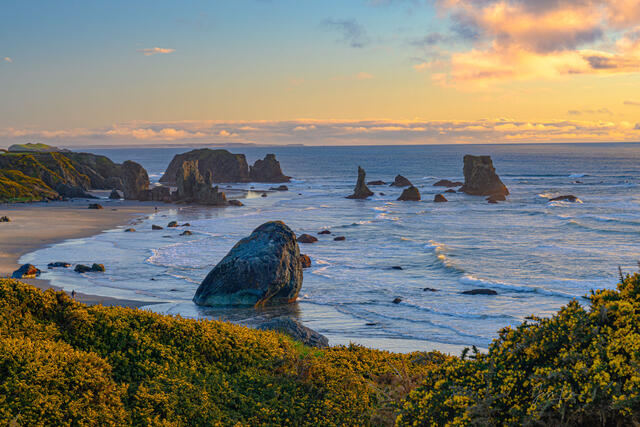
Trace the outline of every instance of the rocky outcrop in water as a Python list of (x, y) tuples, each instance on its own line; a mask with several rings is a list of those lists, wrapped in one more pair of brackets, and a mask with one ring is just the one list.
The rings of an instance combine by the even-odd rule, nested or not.
[(171, 193), (170, 188), (165, 186), (155, 186), (149, 190), (141, 191), (139, 199), (141, 201), (153, 201), (169, 203), (173, 200)]
[(366, 174), (365, 170), (359, 166), (358, 169), (358, 176), (356, 185), (353, 194), (346, 197), (349, 199), (365, 199), (369, 197), (375, 195), (367, 186), (365, 182)]
[(495, 291), (490, 289), (472, 289), (474, 290), (470, 290), (461, 292), (461, 294), (468, 295), (495, 295), (499, 294)]
[(312, 262), (309, 256), (305, 254), (300, 254), (300, 257), (302, 268), (309, 268), (312, 266)]
[(550, 202), (557, 201), (579, 202), (579, 198), (573, 195), (562, 195), (564, 196), (560, 196), (549, 199)]
[(299, 236), (296, 239), (298, 243), (303, 243), (308, 244), (317, 242), (318, 240), (317, 238), (308, 234), (303, 234)]
[(122, 165), (122, 177), (124, 198), (128, 200), (139, 200), (142, 192), (148, 190), (149, 186), (149, 178), (145, 169), (138, 163), (131, 161), (125, 161)]
[(367, 183), (367, 185), (374, 186), (380, 186), (385, 185), (387, 184), (383, 181), (379, 180), (374, 180), (376, 181), (371, 181)]
[(324, 348), (328, 347), (329, 342), (327, 338), (321, 334), (303, 325), (296, 320), (290, 317), (279, 317), (267, 321), (259, 325), (256, 329), (276, 331), (287, 335), (297, 341), (301, 342), (306, 345), (318, 348)]
[(390, 186), (403, 187), (407, 187), (412, 186), (412, 183), (406, 178), (401, 175), (397, 175), (394, 180), (394, 182), (390, 184)]
[(288, 182), (290, 181), (290, 177), (284, 175), (281, 169), (280, 163), (276, 159), (275, 154), (267, 154), (264, 159), (256, 161), (253, 166), (250, 167), (249, 174), (250, 181), (255, 182), (262, 182), (277, 183)]
[(421, 196), (419, 191), (415, 186), (411, 186), (405, 189), (404, 189), (401, 195), (397, 200), (400, 201), (419, 201), (421, 200)]
[(464, 184), (461, 182), (456, 182), (445, 179), (444, 179), (432, 184), (435, 186), (440, 186), (449, 188), (454, 187), (462, 186)]
[(436, 194), (434, 197), (434, 202), (439, 203), (448, 202), (448, 201), (444, 196), (440, 194)]
[(303, 275), (299, 249), (294, 232), (281, 221), (266, 222), (254, 230), (251, 235), (239, 241), (206, 277), (197, 290), (193, 300), (197, 305), (212, 306), (239, 306), (289, 303), (295, 301), (302, 285)]
[(490, 156), (479, 156), (465, 155), (464, 160), (464, 166), (463, 170), (465, 178), (465, 182), (460, 191), (464, 192), (471, 195), (476, 195), (487, 196), (497, 194), (508, 195), (509, 191), (496, 173)]
[(209, 171), (204, 178), (200, 173), (198, 165), (198, 161), (184, 161), (179, 170), (177, 176), (177, 190), (173, 198), (175, 201), (185, 203), (193, 203), (214, 206), (224, 206), (228, 204), (224, 193), (218, 190), (218, 186), (212, 187), (212, 175)]

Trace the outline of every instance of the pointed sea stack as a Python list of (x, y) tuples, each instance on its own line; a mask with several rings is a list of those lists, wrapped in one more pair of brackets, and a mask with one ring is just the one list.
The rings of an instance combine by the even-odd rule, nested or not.
[[(275, 154), (267, 154), (263, 160), (257, 160), (250, 168), (249, 173), (250, 181), (255, 182), (283, 183), (290, 181), (290, 177), (284, 175), (281, 169), (280, 163), (276, 159)], [(285, 185), (280, 187), (286, 187)]]
[(458, 190), (468, 194), (473, 195), (487, 196), (492, 195), (508, 195), (509, 191), (496, 173), (490, 156), (479, 156), (465, 155), (464, 160), (464, 166), (463, 170), (465, 179), (465, 184)]
[(204, 179), (199, 171), (198, 160), (194, 161), (184, 161), (179, 170), (177, 176), (177, 190), (175, 194), (175, 200), (179, 202), (202, 204), (202, 205), (223, 206), (228, 205), (225, 194), (218, 191), (218, 186), (212, 188), (212, 175), (210, 171)]
[(356, 186), (354, 190), (354, 194), (346, 197), (349, 199), (365, 199), (369, 197), (375, 195), (367, 186), (365, 182), (366, 174), (365, 170), (359, 166), (358, 169), (358, 178)]

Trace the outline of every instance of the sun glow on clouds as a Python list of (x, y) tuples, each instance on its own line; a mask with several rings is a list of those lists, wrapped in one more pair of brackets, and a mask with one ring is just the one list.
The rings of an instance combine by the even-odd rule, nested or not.
[(167, 48), (154, 47), (152, 48), (139, 49), (136, 51), (141, 53), (145, 56), (150, 56), (158, 54), (169, 54), (175, 52), (175, 49)]
[(429, 61), (413, 66), (418, 71), (432, 71), (433, 80), (442, 85), (468, 90), (484, 89), (501, 82), (540, 79), (552, 79), (579, 74), (598, 74), (602, 75), (640, 72), (640, 2), (636, 0), (577, 0), (555, 1), (491, 0), (440, 0), (438, 4), (441, 11), (448, 14), (455, 26), (464, 27), (463, 37), (467, 37), (472, 48), (449, 51), (448, 61)]
[(228, 142), (274, 144), (304, 143), (310, 145), (373, 144), (413, 144), (511, 142), (559, 142), (580, 141), (587, 142), (610, 141), (637, 141), (640, 137), (640, 123), (605, 121), (569, 120), (523, 121), (505, 118), (470, 121), (429, 120), (394, 121), (388, 120), (306, 120), (239, 122), (200, 121), (168, 122), (132, 122), (115, 125), (102, 129), (75, 129), (67, 131), (40, 131), (10, 128), (0, 131), (0, 138), (15, 141), (42, 139), (58, 140), (71, 145), (97, 141), (107, 144), (128, 144), (135, 140), (141, 143), (198, 143), (223, 144)]

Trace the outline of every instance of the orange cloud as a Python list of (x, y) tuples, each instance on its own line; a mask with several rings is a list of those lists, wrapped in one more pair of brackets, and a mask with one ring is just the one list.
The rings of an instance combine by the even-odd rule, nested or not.
[(138, 49), (137, 51), (141, 53), (145, 56), (149, 56), (157, 54), (169, 54), (175, 52), (175, 49), (167, 48), (154, 47), (152, 48)]

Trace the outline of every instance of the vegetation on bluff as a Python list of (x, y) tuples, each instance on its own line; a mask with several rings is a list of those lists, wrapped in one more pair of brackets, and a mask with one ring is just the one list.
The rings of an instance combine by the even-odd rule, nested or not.
[(320, 350), (307, 348), (278, 333), (252, 330), (223, 322), (190, 320), (122, 308), (88, 307), (75, 302), (62, 293), (42, 292), (14, 280), (0, 280), (0, 421), (29, 425), (47, 424), (280, 425), (452, 425), (639, 425), (640, 405), (640, 275), (627, 276), (617, 291), (596, 291), (587, 309), (573, 301), (548, 320), (533, 318), (516, 328), (504, 328), (485, 355), (475, 353), (458, 358), (435, 353), (396, 354), (353, 346)]

